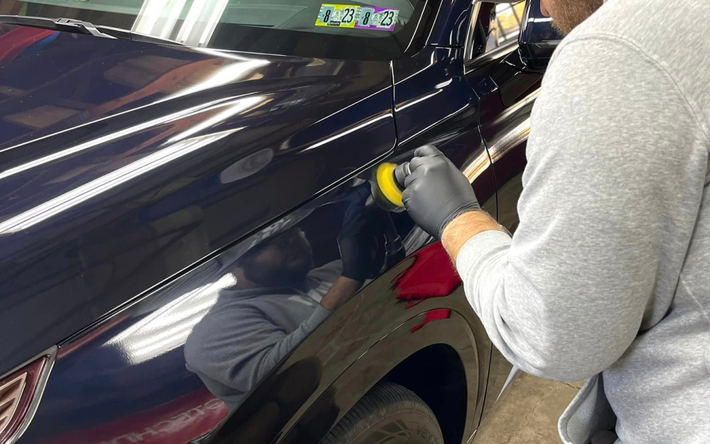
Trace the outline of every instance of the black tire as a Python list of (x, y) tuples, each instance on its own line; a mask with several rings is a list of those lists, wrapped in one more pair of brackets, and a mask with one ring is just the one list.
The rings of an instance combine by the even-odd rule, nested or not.
[(436, 417), (426, 403), (414, 393), (402, 386), (392, 383), (381, 383), (372, 388), (337, 424), (321, 442), (323, 444), (444, 444), (442, 433)]

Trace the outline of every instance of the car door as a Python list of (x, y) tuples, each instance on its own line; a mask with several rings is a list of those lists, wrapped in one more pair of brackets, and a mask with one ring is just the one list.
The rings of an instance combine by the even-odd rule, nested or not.
[(472, 20), (466, 48), (465, 76), (480, 101), (480, 131), (489, 153), (495, 174), (497, 193), (499, 222), (513, 233), (517, 227), (517, 201), (522, 189), (522, 174), (525, 164), (525, 148), (530, 129), (530, 114), (541, 84), (542, 72), (525, 69), (517, 47), (526, 1), (506, 3), (474, 2), (476, 20)]
[[(277, 237), (276, 232), (305, 233), (312, 247), (314, 278), (338, 277), (340, 271), (321, 268), (340, 259), (339, 234), (377, 163), (389, 156), (395, 141), (389, 61), (339, 60), (314, 58), (304, 61), (283, 57), (247, 72), (229, 68), (236, 63), (248, 63), (256, 56), (140, 44), (140, 52), (214, 59), (221, 75), (206, 76), (205, 93), (214, 101), (243, 90), (231, 84), (243, 79), (250, 94), (257, 81), (269, 82), (283, 100), (270, 99), (268, 109), (231, 110), (245, 119), (258, 111), (259, 124), (243, 128), (217, 109), (214, 121), (190, 114), (197, 129), (229, 127), (239, 139), (220, 144), (209, 157), (201, 151), (184, 163), (146, 177), (153, 181), (191, 178), (187, 184), (146, 191), (146, 200), (129, 209), (137, 214), (135, 222), (115, 226), (145, 231), (145, 237), (130, 237), (104, 223), (105, 235), (90, 238), (102, 246), (100, 260), (116, 249), (142, 248), (153, 261), (125, 260), (140, 271), (120, 275), (122, 284), (148, 288), (139, 277), (154, 277), (156, 285), (98, 319), (85, 329), (59, 342), (59, 351), (44, 396), (22, 442), (122, 442), (183, 443), (207, 440), (223, 419), (225, 425), (214, 438), (226, 442), (267, 443), (279, 438), (299, 443), (317, 441), (361, 395), (399, 363), (424, 347), (444, 344), (469, 371), (461, 378), (430, 376), (429, 386), (446, 381), (452, 394), (444, 403), (463, 406), (453, 426), (442, 423), (445, 429), (470, 436), (482, 404), (479, 368), (488, 368), (489, 344), (474, 344), (469, 319), (462, 293), (415, 304), (403, 299), (406, 272), (427, 263), (417, 251), (429, 240), (403, 212), (384, 219), (386, 254), (381, 267), (367, 271), (374, 280), (299, 343), (295, 340), (275, 359), (224, 373), (231, 378), (219, 387), (200, 364), (221, 364), (185, 349), (192, 340), (194, 352), (215, 346), (219, 338), (194, 331), (198, 325), (214, 325), (231, 339), (232, 352), (248, 354), (259, 347), (257, 335), (278, 337), (279, 328), (265, 333), (255, 326), (248, 300), (267, 295), (273, 316), (284, 303), (301, 304), (305, 299), (277, 292), (277, 272), (265, 279), (272, 292), (238, 293), (241, 305), (235, 311), (222, 291), (248, 279), (232, 279), (231, 272), (247, 263), (244, 257), (254, 246), (295, 244), (303, 240), (298, 237)], [(463, 79), (461, 48), (444, 44), (426, 45), (416, 40), (426, 58), (434, 51), (442, 63), (419, 79), (420, 87), (467, 94), (431, 119), (427, 132), (416, 128), (390, 160), (407, 157), (423, 138), (445, 144), (460, 162), (477, 160), (487, 175), (478, 192), (493, 196), (496, 190), (477, 125), (461, 125), (476, 113), (475, 99)], [(167, 215), (188, 227), (204, 228), (211, 237), (195, 236), (186, 241), (178, 236), (166, 254), (149, 242), (162, 233), (173, 235), (181, 226), (149, 223)], [(137, 60), (113, 49), (109, 56), (126, 72)], [(168, 255), (173, 262), (167, 275), (148, 272), (159, 264), (156, 254)], [(422, 98), (412, 89), (413, 99), (399, 108), (425, 114)], [(435, 15), (439, 2), (421, 2), (420, 16)], [(237, 150), (231, 142), (245, 144), (250, 133), (258, 144), (252, 151)], [(68, 35), (59, 37), (53, 44), (64, 44), (93, 37)], [(79, 249), (75, 259), (97, 263), (97, 252), (90, 256)], [(245, 315), (240, 320), (216, 319), (231, 310)], [(438, 296), (449, 296), (459, 284), (453, 279)], [(429, 319), (428, 312), (448, 309), (446, 318)], [(290, 79), (270, 81), (267, 67)], [(125, 199), (142, 190), (134, 184), (120, 196)], [(186, 214), (176, 210), (193, 205), (205, 210)], [(444, 1), (442, 13), (463, 17)], [(413, 256), (398, 265), (402, 248)], [(342, 96), (352, 97), (361, 91), (369, 91), (353, 101), (342, 101)], [(436, 335), (423, 325), (437, 320)], [(105, 215), (121, 221), (122, 213), (115, 210)], [(468, 13), (468, 1), (458, 1), (455, 5)], [(323, 75), (340, 83), (331, 90)], [(297, 261), (297, 254), (283, 254), (284, 261)], [(452, 275), (448, 260), (436, 261)], [(138, 42), (118, 42), (132, 51)], [(437, 35), (425, 19), (426, 35)], [(91, 40), (91, 45), (105, 45), (113, 41)], [(325, 90), (321, 95), (309, 95), (316, 87)], [(415, 54), (412, 67), (424, 59)], [(175, 108), (175, 102), (162, 103), (165, 108)], [(471, 404), (477, 415), (465, 414)], [(377, 350), (375, 346), (389, 343), (388, 348)], [(100, 70), (95, 77), (108, 81)], [(192, 99), (186, 92), (177, 99)], [(109, 285), (104, 295), (118, 287)], [(95, 310), (98, 317), (107, 310)]]
[[(395, 159), (408, 159), (417, 147), (432, 143), (445, 153), (468, 177), (484, 209), (493, 215), (497, 214), (495, 184), (493, 169), (480, 132), (481, 102), (464, 74), (464, 49), (466, 22), (459, 24), (452, 24), (448, 29), (455, 30), (445, 35), (433, 37), (429, 45), (413, 57), (393, 61), (394, 95), (394, 109), (398, 140)], [(458, 8), (468, 8), (456, 18), (466, 17), (475, 12), (474, 4), (467, 1), (456, 2)]]
[[(480, 101), (480, 130), (491, 160), (496, 182), (497, 210), (497, 220), (510, 231), (514, 232), (518, 225), (517, 203), (522, 189), (522, 174), (526, 164), (525, 149), (530, 130), (530, 114), (541, 84), (543, 70), (527, 70), (521, 59), (518, 40), (524, 18), (526, 1), (514, 3), (475, 2), (465, 49), (465, 76)], [(495, 401), (511, 379), (512, 366), (494, 346), (492, 351), (482, 421), (492, 411)]]

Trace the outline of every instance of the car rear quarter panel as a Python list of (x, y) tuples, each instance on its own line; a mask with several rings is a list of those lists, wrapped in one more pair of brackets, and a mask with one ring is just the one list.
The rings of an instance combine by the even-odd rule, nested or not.
[[(465, 439), (473, 433), (482, 409), (491, 349), (480, 323), (470, 308), (446, 255), (439, 256), (435, 264), (425, 266), (420, 251), (430, 240), (403, 212), (388, 214), (409, 258), (396, 265), (392, 264), (380, 270), (374, 280), (338, 310), (282, 362), (268, 370), (266, 378), (249, 387), (252, 392), (231, 415), (220, 399), (206, 389), (198, 376), (187, 369), (183, 347), (195, 325), (214, 307), (221, 289), (230, 282), (223, 280), (236, 253), (276, 225), (287, 226), (293, 214), (306, 215), (293, 219), (311, 241), (316, 267), (340, 259), (337, 237), (348, 213), (349, 197), (372, 176), (372, 169), (363, 171), (276, 221), (163, 287), (113, 313), (98, 324), (61, 344), (58, 360), (38, 415), (26, 436), (27, 442), (185, 443), (199, 439), (224, 424), (215, 434), (215, 442), (316, 442), (372, 386), (408, 356), (432, 344), (446, 344), (456, 350), (466, 370), (466, 406)], [(435, 142), (465, 170), (490, 172), (489, 160), (478, 129), (477, 104), (467, 84), (455, 84), (446, 93), (466, 94), (468, 102), (451, 101), (451, 110), (439, 109), (439, 119), (429, 119), (421, 129), (412, 128), (410, 140), (398, 148), (391, 160), (408, 159), (419, 143)], [(425, 78), (409, 77), (422, 96), (432, 89), (431, 77), (444, 77), (452, 63), (461, 70), (461, 61), (446, 59), (451, 52), (445, 49), (440, 65), (432, 67)], [(403, 277), (426, 275), (421, 268), (443, 270), (455, 279), (442, 287), (442, 275), (433, 282), (419, 282), (417, 291), (403, 287)], [(492, 174), (469, 174), (475, 190), (489, 202), (496, 202)], [(416, 104), (403, 109), (427, 113), (427, 108)], [(446, 317), (429, 319), (427, 313), (447, 311)]]
[[(427, 261), (420, 249), (429, 239), (403, 214), (392, 214), (392, 220), (410, 257), (386, 270), (342, 306), (284, 360), (272, 368), (265, 368), (266, 379), (249, 384), (247, 375), (235, 374), (231, 378), (242, 387), (246, 384), (250, 392), (230, 417), (226, 405), (206, 388), (199, 376), (188, 370), (184, 346), (196, 324), (204, 319), (217, 304), (221, 290), (234, 284), (227, 276), (237, 255), (280, 221), (272, 224), (167, 285), (117, 311), (98, 324), (60, 345), (57, 361), (36, 417), (21, 443), (185, 443), (204, 438), (227, 420), (214, 438), (217, 442), (267, 443), (283, 439), (287, 442), (316, 442), (371, 387), (406, 357), (432, 344), (446, 344), (455, 349), (464, 364), (468, 384), (466, 407), (472, 411), (482, 407), (485, 378), (491, 348), (459, 285), (459, 281), (439, 243), (425, 248), (437, 255)], [(288, 227), (293, 219), (311, 241), (316, 266), (338, 261), (340, 253), (336, 239), (349, 208), (348, 197), (363, 186), (362, 179), (355, 177), (297, 210), (306, 217), (290, 219), (293, 213), (279, 220)], [(464, 427), (470, 435), (478, 422), (472, 414)], [(251, 339), (248, 331), (234, 343), (236, 349)], [(427, 312), (446, 310), (446, 317), (427, 318)], [(437, 272), (427, 281), (427, 268)], [(227, 333), (234, 325), (225, 324), (220, 327)]]
[[(101, 320), (61, 343), (55, 370), (35, 420), (22, 442), (176, 443), (201, 442), (212, 432), (216, 442), (316, 442), (368, 389), (406, 357), (432, 344), (446, 344), (457, 351), (466, 369), (468, 419), (465, 426), (465, 439), (475, 430), (485, 397), (491, 348), (461, 289), (455, 286), (413, 305), (401, 297), (400, 278), (415, 267), (418, 252), (429, 240), (403, 213), (390, 216), (410, 258), (377, 272), (378, 277), (343, 306), (264, 378), (231, 416), (224, 403), (206, 388), (198, 376), (187, 370), (183, 347), (193, 328), (215, 304), (234, 253), (255, 239), (251, 236), (234, 245), (235, 240), (286, 221), (296, 208), (308, 211), (297, 223), (311, 241), (317, 266), (339, 259), (337, 237), (346, 215), (348, 195), (372, 175), (371, 167), (394, 147), (394, 123), (404, 135), (390, 160), (399, 161), (409, 158), (420, 143), (435, 143), (466, 172), (486, 209), (496, 214), (495, 179), (480, 131), (480, 102), (464, 77), (460, 49), (428, 47), (413, 59), (395, 66), (395, 113), (392, 108), (391, 74), (379, 65), (313, 60), (305, 65), (320, 66), (316, 83), (335, 88), (323, 104), (310, 81), (289, 90), (290, 83), (263, 92), (285, 98), (273, 101), (259, 120), (253, 115), (255, 128), (283, 113), (287, 118), (258, 132), (250, 124), (238, 133), (248, 141), (249, 150), (236, 149), (242, 139), (225, 139), (226, 144), (214, 144), (210, 157), (200, 156), (185, 165), (168, 164), (144, 190), (119, 190), (130, 198), (121, 206), (91, 207), (87, 221), (102, 213), (109, 221), (105, 231), (86, 232), (77, 224), (64, 239), (92, 263), (108, 264), (109, 268), (93, 278), (103, 293), (116, 298), (104, 306), (81, 290), (76, 298), (82, 304), (57, 307), (70, 313), (85, 307), (89, 314), (73, 325), (86, 325), (98, 316)], [(223, 173), (266, 148), (275, 151), (261, 174), (223, 184)], [(213, 87), (182, 107), (220, 99), (231, 89), (253, 95), (258, 93), (228, 82)], [(222, 119), (206, 135), (240, 127), (241, 123)], [(70, 286), (86, 285), (81, 264), (67, 281)], [(147, 226), (159, 233), (160, 245), (145, 245), (141, 239), (153, 239), (154, 233), (138, 233)], [(117, 265), (110, 253), (125, 248), (129, 254)], [(52, 338), (68, 336), (72, 329), (52, 329)], [(152, 135), (163, 141), (176, 131), (162, 130)], [(319, 116), (301, 111), (328, 105)], [(176, 180), (193, 170), (189, 184)], [(426, 317), (441, 310), (448, 311), (448, 317)], [(168, 285), (155, 285), (172, 276)], [(47, 240), (56, 233), (43, 231)], [(303, 120), (314, 127), (302, 129)], [(116, 149), (131, 151), (126, 144)]]
[[(391, 77), (389, 63), (323, 60), (213, 52), (61, 33), (41, 48), (3, 61), (0, 83), (14, 89), (10, 97), (0, 102), (0, 192), (4, 204), (0, 209), (0, 309), (6, 322), (0, 323), (0, 373), (85, 328), (112, 310), (192, 266), (341, 181), (344, 177), (392, 151), (396, 138), (391, 107)], [(27, 127), (26, 117), (50, 110), (49, 116), (72, 115), (61, 119), (33, 119), (35, 127)]]

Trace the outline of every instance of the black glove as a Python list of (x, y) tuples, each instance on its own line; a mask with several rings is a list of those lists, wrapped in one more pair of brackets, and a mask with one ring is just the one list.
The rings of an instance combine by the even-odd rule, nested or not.
[[(409, 171), (404, 182), (403, 202), (413, 220), (425, 231), (439, 239), (448, 223), (458, 216), (466, 212), (481, 209), (471, 185), (468, 180), (443, 153), (433, 146), (425, 145), (415, 150), (415, 156), (408, 166)], [(407, 171), (406, 163), (399, 171)]]
[(350, 197), (350, 206), (346, 211), (338, 240), (343, 266), (342, 276), (363, 283), (368, 277), (373, 269), (377, 267), (379, 245), (378, 238), (382, 236), (385, 221), (382, 217), (387, 217), (387, 213), (380, 209), (365, 207), (365, 203), (370, 194), (369, 185), (364, 185), (355, 189)]

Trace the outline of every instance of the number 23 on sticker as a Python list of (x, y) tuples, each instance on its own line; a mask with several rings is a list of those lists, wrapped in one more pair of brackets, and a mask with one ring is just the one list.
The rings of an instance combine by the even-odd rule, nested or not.
[(368, 6), (348, 5), (322, 4), (315, 25), (317, 26), (351, 28), (364, 30), (385, 31), (393, 32), (398, 19), (399, 13), (399, 9)]
[(360, 6), (353, 5), (322, 4), (315, 25), (320, 26), (354, 28), (360, 12)]

